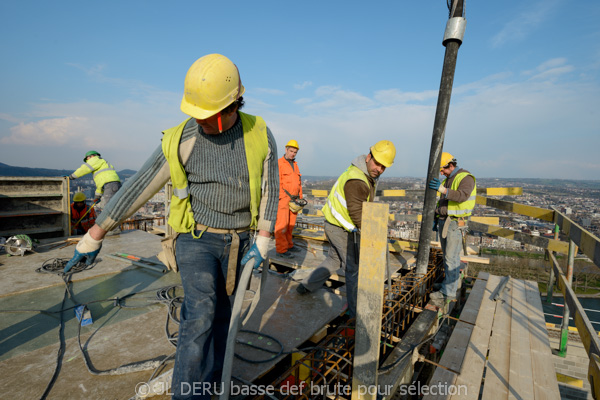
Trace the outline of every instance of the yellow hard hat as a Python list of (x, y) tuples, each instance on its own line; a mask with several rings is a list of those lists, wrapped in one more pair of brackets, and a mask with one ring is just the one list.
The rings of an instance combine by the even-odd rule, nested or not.
[(76, 202), (82, 202), (86, 200), (86, 198), (85, 194), (81, 192), (78, 192), (74, 194), (73, 201)]
[(292, 139), (292, 140), (289, 141), (286, 145), (286, 147), (293, 147), (299, 150), (299, 146), (297, 142), (297, 141)]
[(456, 160), (452, 154), (445, 152), (443, 152), (441, 158), (440, 167), (440, 171), (451, 162), (457, 163), (456, 162)]
[(205, 119), (221, 111), (242, 96), (245, 90), (242, 85), (238, 69), (227, 57), (219, 54), (211, 54), (200, 58), (190, 67), (185, 78), (184, 93), (180, 109), (186, 114), (197, 119)]
[(374, 145), (370, 147), (371, 154), (372, 154), (376, 161), (385, 166), (386, 168), (391, 166), (395, 160), (396, 150), (394, 145), (391, 141), (383, 140), (378, 142)]

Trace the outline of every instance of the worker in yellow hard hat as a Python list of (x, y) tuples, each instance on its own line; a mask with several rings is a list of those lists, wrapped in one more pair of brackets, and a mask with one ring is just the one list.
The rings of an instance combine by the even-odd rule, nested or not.
[(294, 246), (292, 239), (292, 234), (298, 213), (306, 203), (302, 193), (301, 175), (295, 158), (299, 150), (299, 146), (296, 140), (291, 139), (286, 145), (284, 155), (278, 160), (280, 192), (279, 193), (279, 203), (275, 228), (276, 251), (278, 256), (286, 258), (293, 258), (293, 253), (300, 250)]
[[(162, 143), (141, 168), (122, 188), (103, 211), (96, 223), (78, 244), (74, 256), (65, 267), (66, 272), (78, 261), (94, 262), (106, 233), (133, 213), (171, 180), (173, 189), (168, 222), (177, 235), (163, 240), (164, 251), (159, 258), (170, 267), (179, 271), (184, 293), (171, 389), (174, 398), (189, 398), (190, 389), (220, 381), (223, 364), (232, 305), (230, 298), (236, 287), (236, 280), (241, 265), (252, 261), (257, 268), (266, 256), (271, 235), (275, 225), (279, 191), (276, 141), (262, 118), (242, 112), (244, 88), (237, 66), (228, 58), (219, 54), (210, 54), (196, 60), (189, 69), (185, 78), (181, 110), (190, 117), (178, 125), (163, 132), (163, 136), (151, 139)], [(211, 398), (206, 392), (193, 394), (204, 398)]]
[(356, 317), (356, 307), (360, 237), (363, 202), (373, 202), (375, 195), (376, 185), (381, 174), (394, 163), (396, 152), (394, 144), (387, 140), (382, 140), (371, 146), (369, 153), (355, 158), (345, 172), (341, 174), (331, 190), (322, 211), (325, 217), (325, 234), (330, 244), (330, 248), (326, 259), (297, 287), (297, 291), (302, 294), (320, 289), (333, 271), (345, 266), (345, 275), (349, 314), (351, 318)]
[(441, 157), (440, 168), (440, 174), (446, 178), (442, 181), (434, 177), (429, 183), (429, 188), (438, 192), (440, 197), (436, 207), (434, 221), (434, 231), (441, 230), (440, 241), (444, 257), (445, 276), (439, 291), (434, 292), (429, 296), (432, 300), (440, 302), (455, 300), (460, 272), (460, 258), (469, 218), (472, 214), (476, 201), (476, 178), (468, 171), (458, 167), (456, 158), (451, 153), (443, 152)]
[(71, 204), (71, 235), (84, 235), (95, 223), (97, 216), (93, 206), (86, 204), (86, 198), (85, 194), (81, 192), (76, 192), (73, 197), (73, 201)]

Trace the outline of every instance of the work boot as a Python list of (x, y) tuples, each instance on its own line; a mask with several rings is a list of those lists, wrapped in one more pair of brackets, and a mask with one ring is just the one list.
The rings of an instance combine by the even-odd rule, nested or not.
[(299, 247), (295, 246), (294, 246), (290, 248), (289, 248), (287, 252), (291, 252), (296, 253), (301, 251)]
[(289, 259), (294, 258), (294, 254), (293, 254), (289, 251), (284, 252), (286, 253), (277, 253), (277, 256), (279, 256), (283, 258)]
[(296, 287), (296, 291), (300, 294), (305, 294), (309, 292), (309, 290), (301, 283)]
[(441, 291), (435, 291), (437, 292), (432, 292), (430, 295), (430, 300), (439, 301), (444, 300), (444, 299), (448, 302), (455, 300), (455, 297), (449, 296), (444, 295)]

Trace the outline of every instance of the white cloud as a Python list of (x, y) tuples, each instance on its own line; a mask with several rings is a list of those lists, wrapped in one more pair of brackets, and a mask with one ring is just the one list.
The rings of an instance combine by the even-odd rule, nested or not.
[[(598, 84), (587, 80), (583, 82), (562, 82), (554, 78), (561, 70), (570, 67), (566, 59), (556, 58), (540, 64), (534, 71), (497, 74), (454, 88), (445, 135), (445, 149), (459, 157), (459, 163), (481, 177), (542, 177), (595, 179), (598, 165), (596, 152), (600, 145), (597, 129), (600, 124), (600, 113), (596, 110), (600, 95)], [(424, 176), (427, 169), (436, 106), (437, 90), (427, 88), (421, 92), (403, 92), (396, 88), (379, 91), (369, 96), (340, 86), (323, 86), (315, 89), (312, 95), (295, 100), (295, 108), (282, 112), (292, 102), (285, 96), (286, 105), (265, 103), (248, 96), (245, 111), (264, 117), (276, 138), (281, 153), (283, 144), (294, 138), (301, 145), (298, 160), (302, 174), (336, 176), (344, 170), (355, 156), (365, 153), (372, 144), (384, 138), (393, 141), (399, 151), (395, 164), (385, 172), (387, 176)], [(118, 168), (138, 169), (160, 142), (160, 131), (177, 124), (186, 117), (179, 110), (180, 94), (156, 91), (148, 87), (146, 97), (110, 104), (91, 102), (38, 104), (20, 121), (8, 115), (0, 115), (3, 120), (12, 122), (14, 126), (1, 137), (3, 157), (2, 162), (11, 165), (24, 165), (23, 159), (27, 158), (27, 165), (50, 168), (76, 167), (80, 162), (80, 156), (92, 148), (99, 151)]]
[(552, 80), (556, 79), (561, 76), (569, 73), (575, 70), (573, 66), (567, 64), (567, 58), (555, 58), (547, 61), (541, 64), (533, 70), (525, 71), (524, 70), (523, 75), (530, 76), (532, 80)]
[(286, 94), (286, 92), (278, 89), (260, 88), (253, 88), (253, 92), (257, 94), (267, 94), (272, 95), (281, 96)]
[(10, 129), (11, 135), (0, 139), (0, 143), (7, 144), (27, 144), (39, 146), (40, 145), (63, 145), (77, 138), (84, 127), (87, 119), (83, 117), (68, 117), (66, 118), (59, 118), (45, 119), (40, 121), (25, 123), (22, 122)]
[(531, 32), (535, 30), (556, 10), (560, 3), (560, 0), (544, 0), (529, 6), (529, 9), (523, 11), (519, 14), (510, 19), (508, 23), (491, 39), (493, 47), (499, 47), (509, 42), (520, 41), (527, 37)]
[(302, 90), (310, 86), (312, 86), (313, 83), (310, 81), (305, 81), (300, 84), (294, 84), (294, 89), (301, 90)]
[(306, 112), (315, 113), (327, 113), (333, 110), (363, 110), (372, 107), (375, 103), (373, 100), (354, 91), (343, 90), (338, 87), (330, 86), (321, 86), (314, 91), (315, 98), (303, 98), (296, 101), (296, 104), (301, 104)]
[(439, 91), (433, 90), (426, 91), (420, 92), (403, 92), (397, 89), (390, 89), (386, 90), (382, 90), (375, 92), (374, 99), (384, 104), (404, 103), (415, 102), (423, 102), (432, 100), (437, 98)]

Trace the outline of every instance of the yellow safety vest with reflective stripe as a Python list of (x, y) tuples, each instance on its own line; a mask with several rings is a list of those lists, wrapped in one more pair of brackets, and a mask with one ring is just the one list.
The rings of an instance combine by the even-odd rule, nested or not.
[[(327, 201), (322, 211), (327, 221), (332, 224), (341, 227), (350, 232), (356, 228), (350, 217), (348, 210), (345, 196), (344, 187), (347, 181), (353, 179), (359, 179), (365, 182), (370, 187), (369, 181), (362, 170), (352, 164), (337, 180), (328, 196)], [(366, 200), (370, 201), (370, 193)]]
[[(463, 202), (459, 202), (448, 200), (448, 216), (462, 218), (467, 217), (471, 215), (476, 203), (476, 184), (475, 184), (469, 198)], [(475, 182), (475, 177), (471, 174), (467, 172), (462, 172), (457, 174), (453, 181), (450, 189), (457, 191), (459, 187), (461, 181), (467, 176), (472, 176)], [(447, 179), (445, 179), (444, 182), (445, 183)]]
[[(187, 175), (184, 168), (179, 159), (179, 144), (185, 126), (189, 120), (187, 119), (178, 126), (165, 130), (162, 142), (162, 149), (169, 165), (173, 191), (170, 207), (168, 223), (177, 233), (188, 233), (195, 229), (196, 224), (194, 220), (189, 194)], [(267, 129), (265, 121), (260, 117), (238, 112), (242, 121), (246, 158), (249, 172), (250, 200), (250, 209), (252, 217), (251, 228), (257, 227), (259, 207), (261, 195), (261, 187), (264, 161), (269, 151), (268, 144)]]
[(103, 187), (106, 183), (115, 181), (120, 183), (120, 179), (114, 167), (105, 160), (97, 156), (89, 159), (76, 170), (73, 175), (78, 178), (93, 172), (93, 178), (96, 185), (96, 194), (103, 194)]

